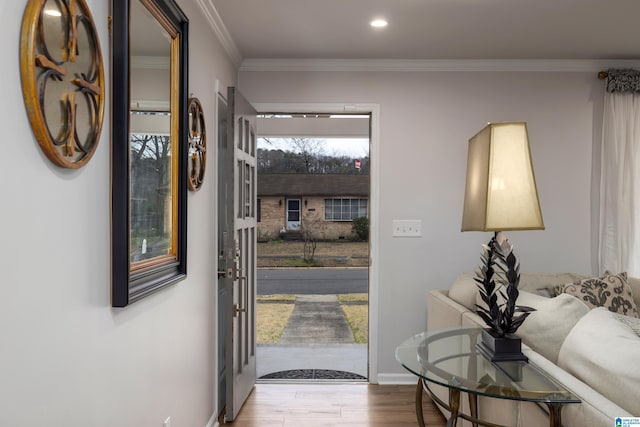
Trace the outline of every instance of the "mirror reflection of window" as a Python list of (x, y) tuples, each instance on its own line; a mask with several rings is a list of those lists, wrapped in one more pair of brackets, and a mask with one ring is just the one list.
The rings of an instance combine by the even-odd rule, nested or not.
[(130, 87), (131, 104), (130, 123), (130, 261), (132, 266), (137, 262), (175, 253), (173, 245), (173, 171), (170, 109), (171, 101), (171, 73), (170, 69), (171, 49), (171, 37), (140, 1), (132, 1), (131, 6), (131, 19), (130, 44), (131, 48)]
[(132, 112), (130, 117), (131, 121), (130, 160), (131, 164), (130, 187), (130, 262), (133, 263), (171, 253), (172, 208), (171, 161), (170, 117), (168, 113), (156, 112)]

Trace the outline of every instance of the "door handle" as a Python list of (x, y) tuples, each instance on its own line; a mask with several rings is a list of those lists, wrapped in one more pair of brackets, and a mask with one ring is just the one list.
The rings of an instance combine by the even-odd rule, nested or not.
[(234, 317), (236, 317), (241, 313), (247, 313), (247, 308), (249, 304), (248, 291), (248, 280), (246, 276), (242, 276), (238, 277), (238, 283), (240, 284), (244, 283), (244, 307), (241, 307), (240, 304), (236, 303), (233, 308), (234, 312)]
[(239, 271), (236, 264), (235, 263), (232, 267), (225, 269), (218, 270), (217, 275), (219, 280), (220, 279), (226, 278), (234, 280), (239, 280), (238, 273)]
[(219, 269), (217, 273), (218, 279), (226, 278), (235, 281), (240, 279), (240, 270), (239, 263), (240, 263), (238, 251), (236, 249), (236, 253), (234, 257), (231, 261), (226, 263), (231, 265), (230, 267), (223, 269)]

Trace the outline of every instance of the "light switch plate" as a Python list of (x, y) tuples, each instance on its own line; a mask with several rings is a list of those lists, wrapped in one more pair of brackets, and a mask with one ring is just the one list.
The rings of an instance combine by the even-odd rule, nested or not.
[(421, 237), (421, 220), (393, 220), (392, 225), (393, 226), (392, 235), (394, 237)]

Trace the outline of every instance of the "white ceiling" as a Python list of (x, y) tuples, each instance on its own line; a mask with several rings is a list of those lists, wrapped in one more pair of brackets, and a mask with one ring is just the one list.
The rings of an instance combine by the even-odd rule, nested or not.
[[(640, 0), (205, 0), (211, 2), (243, 59), (267, 58), (292, 59), (414, 59), (419, 60), (444, 59), (640, 59)], [(382, 16), (389, 21), (388, 27), (381, 29), (370, 28), (369, 21)]]

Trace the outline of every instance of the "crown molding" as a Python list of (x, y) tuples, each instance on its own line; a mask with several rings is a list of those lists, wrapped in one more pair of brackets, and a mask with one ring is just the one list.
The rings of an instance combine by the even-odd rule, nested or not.
[(196, 0), (196, 3), (200, 8), (229, 57), (236, 67), (239, 67), (243, 61), (242, 54), (233, 40), (211, 0)]
[(357, 72), (490, 72), (596, 72), (612, 68), (640, 68), (640, 60), (562, 60), (550, 59), (486, 60), (464, 59), (440, 60), (409, 60), (377, 59), (268, 59), (250, 58), (243, 61), (240, 67), (240, 71), (275, 71), (284, 72), (288, 71), (301, 72), (324, 71)]

